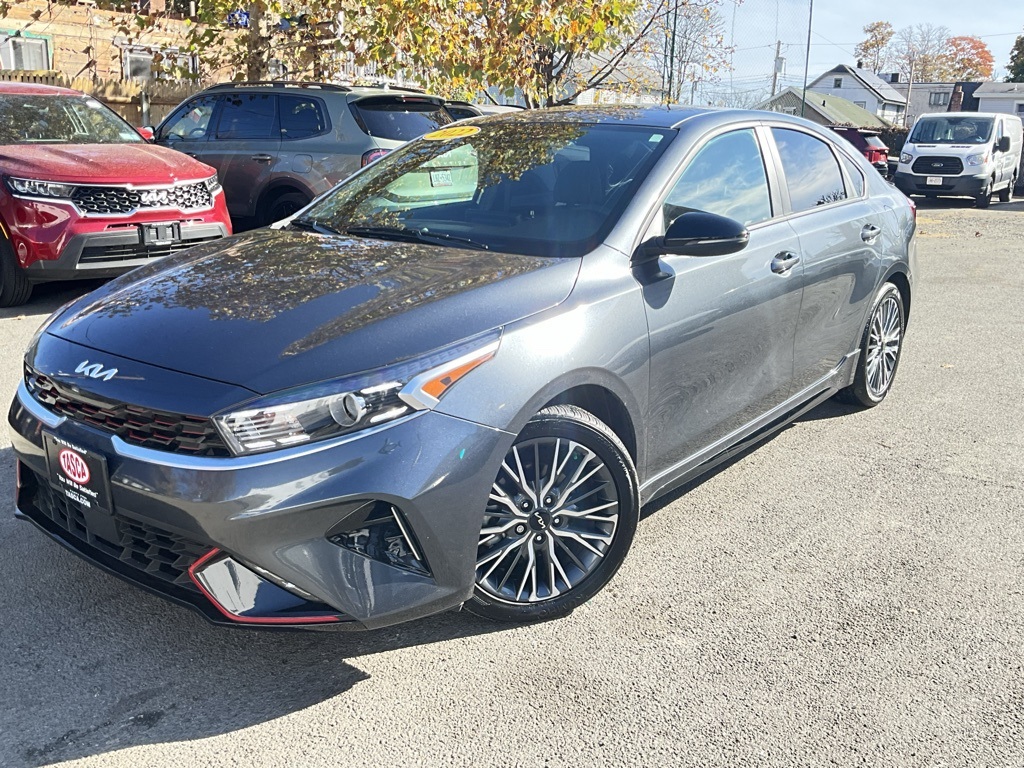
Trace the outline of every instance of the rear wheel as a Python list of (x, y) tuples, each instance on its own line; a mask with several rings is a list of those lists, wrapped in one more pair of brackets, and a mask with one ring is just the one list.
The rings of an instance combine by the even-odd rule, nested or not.
[(616, 435), (593, 415), (573, 406), (556, 406), (543, 410), (526, 425), (507, 454), (499, 470), (484, 513), (477, 554), (475, 593), (465, 608), (484, 617), (508, 621), (530, 621), (564, 616), (599, 592), (618, 570), (632, 542), (639, 517), (639, 493), (637, 479), (630, 456)]
[(904, 304), (898, 288), (893, 283), (886, 283), (879, 292), (862, 335), (860, 350), (855, 377), (851, 385), (836, 394), (840, 401), (870, 408), (880, 404), (889, 392), (894, 381), (902, 350), (902, 344), (906, 323)]
[(24, 271), (17, 262), (9, 241), (4, 237), (0, 237), (0, 307), (10, 307), (23, 305), (29, 300), (32, 290), (32, 285)]
[(260, 219), (260, 226), (267, 226), (288, 217), (304, 207), (310, 202), (310, 197), (303, 193), (295, 191), (287, 191), (269, 200), (264, 206)]

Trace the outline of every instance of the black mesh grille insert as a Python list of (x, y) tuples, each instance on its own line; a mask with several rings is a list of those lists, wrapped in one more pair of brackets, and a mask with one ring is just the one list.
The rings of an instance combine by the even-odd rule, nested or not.
[(54, 413), (118, 436), (126, 442), (143, 447), (196, 456), (231, 456), (213, 423), (206, 418), (156, 411), (136, 406), (104, 401), (92, 396), (86, 397), (59, 387), (48, 377), (26, 369), (26, 386), (37, 400)]
[(957, 157), (937, 156), (923, 156), (916, 159), (912, 167), (913, 173), (924, 175), (959, 175), (963, 170), (963, 165), (961, 159)]
[(50, 486), (47, 481), (22, 464), (22, 498), (29, 503), (22, 503), (23, 511), (33, 516), (40, 516), (57, 528), (67, 537), (116, 559), (127, 566), (128, 575), (134, 570), (160, 582), (199, 594), (198, 590), (187, 574), (190, 566), (204, 554), (209, 551), (210, 547), (157, 527), (114, 514), (113, 519), (114, 542), (91, 530), (84, 514)]
[(99, 214), (128, 214), (137, 209), (160, 208), (176, 208), (183, 211), (206, 209), (212, 206), (213, 197), (205, 182), (146, 189), (131, 189), (124, 187), (95, 187), (83, 186), (76, 189), (72, 198), (78, 208), (86, 213)]
[(161, 258), (219, 238), (215, 236), (208, 238), (200, 238), (156, 246), (152, 245), (134, 244), (111, 246), (88, 246), (82, 249), (79, 263), (114, 263), (143, 258)]

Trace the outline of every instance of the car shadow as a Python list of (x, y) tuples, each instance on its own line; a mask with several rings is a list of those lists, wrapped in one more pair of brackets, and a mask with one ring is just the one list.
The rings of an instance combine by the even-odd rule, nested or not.
[(17, 307), (0, 308), (0, 319), (38, 315), (43, 320), (62, 305), (87, 293), (103, 285), (106, 280), (96, 279), (86, 280), (49, 282), (35, 285), (28, 303)]
[[(344, 694), (371, 677), (353, 661), (362, 656), (506, 630), (511, 625), (493, 623), (463, 612), (443, 614), (397, 627), (367, 632), (260, 631), (215, 627), (191, 611), (169, 603), (106, 574), (61, 548), (27, 522), (6, 517), (0, 521), (0, 605), (0, 701), (0, 764), (35, 766), (111, 752), (140, 745), (189, 741), (236, 731), (289, 715)], [(0, 498), (14, 498), (13, 448), (0, 448)]]

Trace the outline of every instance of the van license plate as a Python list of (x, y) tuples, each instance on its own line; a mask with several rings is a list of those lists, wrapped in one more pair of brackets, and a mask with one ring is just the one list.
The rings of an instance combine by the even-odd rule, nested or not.
[(926, 185), (933, 186), (937, 185), (941, 185), (943, 181), (942, 177), (926, 177)]

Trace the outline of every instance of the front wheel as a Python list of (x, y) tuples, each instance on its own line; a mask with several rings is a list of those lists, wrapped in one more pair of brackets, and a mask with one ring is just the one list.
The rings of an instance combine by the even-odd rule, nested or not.
[(1007, 203), (1011, 202), (1014, 189), (1016, 185), (1016, 176), (1015, 174), (1006, 187), (998, 193), (1000, 202), (1003, 203)]
[(837, 398), (843, 402), (870, 408), (880, 404), (890, 390), (894, 380), (902, 351), (902, 344), (906, 323), (904, 304), (898, 288), (893, 283), (885, 283), (877, 296), (862, 336), (856, 372), (853, 384), (837, 393)]
[(628, 452), (611, 429), (588, 412), (573, 406), (548, 407), (528, 422), (505, 457), (492, 488), (484, 514), (478, 546), (474, 595), (465, 607), (473, 613), (492, 619), (520, 622), (554, 618), (565, 615), (598, 593), (617, 571), (631, 546), (639, 517), (639, 491), (636, 473)]
[(976, 208), (987, 208), (990, 206), (992, 194), (992, 184), (990, 181), (981, 193), (975, 197)]
[(19, 306), (25, 304), (31, 296), (32, 286), (25, 272), (17, 262), (14, 252), (8, 240), (0, 234), (0, 308)]

